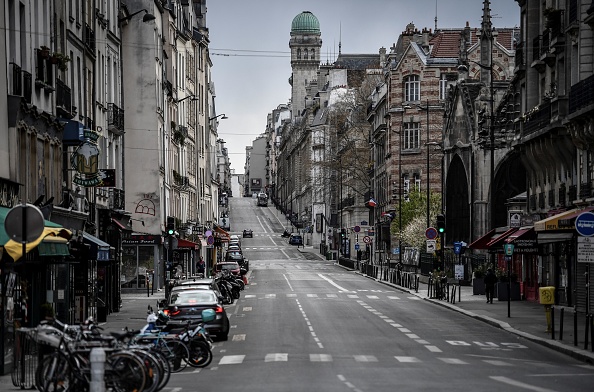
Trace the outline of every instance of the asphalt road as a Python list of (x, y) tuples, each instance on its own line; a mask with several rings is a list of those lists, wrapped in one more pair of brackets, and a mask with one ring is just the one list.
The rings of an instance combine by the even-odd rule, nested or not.
[(353, 391), (357, 392), (400, 391), (567, 391), (590, 390), (594, 384), (594, 367), (480, 322), (422, 300), (308, 254), (301, 253), (280, 236), (287, 222), (278, 219), (274, 207), (256, 207), (253, 198), (229, 198), (234, 232), (240, 233), (244, 228), (252, 229), (255, 237), (242, 239), (242, 247), (250, 262), (250, 283), (237, 303), (228, 307), (232, 328), (227, 342), (217, 342), (213, 351), (214, 359), (209, 367), (202, 369), (189, 369), (172, 377), (165, 391)]

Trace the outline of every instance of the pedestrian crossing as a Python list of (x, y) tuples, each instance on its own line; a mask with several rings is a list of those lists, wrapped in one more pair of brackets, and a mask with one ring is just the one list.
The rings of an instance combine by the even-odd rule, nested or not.
[(369, 294), (354, 292), (340, 292), (336, 293), (292, 293), (280, 294), (272, 293), (250, 294), (245, 294), (240, 297), (244, 300), (250, 300), (257, 299), (261, 300), (268, 299), (281, 299), (288, 298), (293, 299), (297, 298), (310, 299), (350, 300), (364, 299), (367, 300), (390, 300), (394, 301), (405, 300), (419, 300), (419, 297), (411, 295), (394, 295), (395, 293), (388, 292), (377, 294)]
[(443, 357), (439, 356), (423, 358), (412, 356), (400, 356), (396, 355), (379, 357), (375, 355), (364, 354), (346, 355), (341, 355), (336, 358), (331, 354), (319, 353), (301, 354), (279, 353), (268, 353), (263, 355), (249, 354), (251, 355), (224, 355), (218, 361), (218, 365), (222, 366), (227, 365), (238, 365), (247, 361), (251, 362), (262, 361), (266, 363), (279, 362), (301, 362), (322, 363), (351, 361), (351, 362), (363, 364), (365, 363), (374, 364), (379, 362), (385, 365), (391, 363), (395, 365), (406, 364), (422, 364), (436, 360), (445, 364), (456, 365), (471, 365), (481, 363), (496, 367), (505, 367), (510, 366), (510, 363), (505, 361), (486, 358), (474, 358)]

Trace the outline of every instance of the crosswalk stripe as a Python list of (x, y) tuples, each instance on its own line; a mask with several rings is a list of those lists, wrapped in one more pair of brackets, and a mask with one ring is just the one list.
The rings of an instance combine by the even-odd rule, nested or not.
[(485, 362), (492, 365), (497, 366), (512, 366), (512, 364), (504, 361), (496, 360), (484, 360), (484, 362)]
[(393, 357), (400, 362), (403, 363), (417, 363), (421, 361), (418, 358), (414, 357), (398, 356)]
[(437, 353), (438, 352), (442, 352), (442, 350), (435, 346), (431, 345), (426, 345), (425, 347), (431, 352)]
[(447, 364), (454, 364), (461, 365), (468, 364), (468, 363), (462, 360), (455, 358), (437, 358)]
[(265, 362), (284, 362), (288, 361), (288, 353), (270, 353), (265, 356)]
[(219, 362), (219, 365), (236, 364), (241, 364), (245, 358), (245, 355), (230, 355), (226, 356), (223, 356)]
[(332, 360), (332, 356), (328, 354), (310, 354), (310, 361), (313, 362), (331, 362)]
[(354, 359), (358, 362), (378, 362), (378, 358), (372, 355), (353, 355)]

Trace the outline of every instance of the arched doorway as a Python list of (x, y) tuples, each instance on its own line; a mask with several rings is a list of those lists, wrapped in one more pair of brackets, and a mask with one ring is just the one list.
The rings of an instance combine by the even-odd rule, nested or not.
[(453, 159), (447, 172), (446, 185), (446, 195), (445, 206), (447, 206), (446, 215), (446, 223), (445, 244), (451, 244), (455, 241), (461, 241), (470, 242), (470, 223), (469, 184), (465, 169), (462, 161), (457, 154)]
[(506, 202), (509, 198), (514, 197), (521, 193), (526, 191), (526, 170), (518, 154), (514, 153), (505, 158), (501, 163), (496, 173), (494, 184), (495, 188), (493, 216), (494, 227), (501, 227), (508, 226), (508, 218)]

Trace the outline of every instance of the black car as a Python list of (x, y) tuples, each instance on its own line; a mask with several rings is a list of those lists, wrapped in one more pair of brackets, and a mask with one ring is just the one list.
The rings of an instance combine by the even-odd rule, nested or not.
[(171, 320), (184, 321), (202, 321), (202, 311), (206, 309), (211, 309), (215, 311), (215, 320), (205, 323), (205, 328), (209, 334), (214, 335), (220, 340), (227, 340), (230, 328), (229, 318), (223, 305), (217, 293), (211, 290), (190, 289), (172, 292), (167, 305), (163, 311)]
[(303, 245), (303, 239), (301, 235), (299, 234), (291, 234), (288, 241), (290, 245)]
[(250, 237), (248, 238), (253, 238), (253, 233), (251, 229), (244, 229), (243, 232), (243, 238)]
[(249, 261), (244, 257), (242, 252), (240, 251), (228, 251), (226, 254), (225, 258), (225, 262), (234, 262), (238, 264), (240, 268), (244, 268), (246, 271), (249, 270)]

